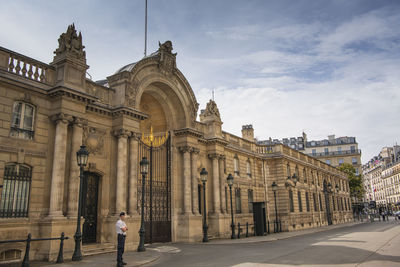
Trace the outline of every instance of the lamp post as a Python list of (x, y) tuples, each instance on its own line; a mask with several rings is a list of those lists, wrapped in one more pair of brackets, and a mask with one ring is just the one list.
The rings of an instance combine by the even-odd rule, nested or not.
[(140, 162), (140, 169), (142, 176), (142, 190), (141, 209), (141, 226), (139, 232), (140, 239), (138, 248), (137, 249), (138, 252), (143, 252), (145, 251), (144, 242), (145, 233), (144, 222), (144, 208), (145, 188), (145, 178), (149, 168), (149, 162), (146, 157), (143, 157), (141, 161)]
[(74, 236), (75, 242), (75, 247), (74, 252), (72, 257), (72, 261), (78, 261), (82, 260), (81, 243), (82, 236), (81, 229), (81, 211), (82, 193), (83, 181), (84, 177), (83, 174), (83, 170), (84, 168), (87, 164), (89, 153), (85, 146), (81, 146), (79, 150), (76, 152), (77, 158), (77, 163), (80, 168), (80, 182), (79, 189), (78, 206), (77, 227), (76, 232)]
[(203, 214), (203, 242), (209, 242), (207, 233), (208, 227), (206, 219), (206, 184), (208, 173), (205, 168), (202, 168), (201, 173), (200, 171), (200, 176), (203, 186), (203, 205), (204, 209)]
[(277, 207), (276, 192), (278, 188), (278, 186), (275, 181), (274, 181), (271, 186), (274, 193), (275, 208), (276, 218), (275, 222), (275, 226), (274, 233), (279, 232), (278, 215)]
[(292, 180), (295, 186), (296, 186), (298, 180), (297, 177), (296, 173), (294, 173), (292, 177)]
[(233, 179), (234, 179), (232, 175), (229, 173), (227, 178), (227, 182), (230, 190), (230, 197), (231, 215), (231, 228), (232, 230), (231, 239), (235, 239), (235, 227), (233, 215), (232, 195), (232, 191)]

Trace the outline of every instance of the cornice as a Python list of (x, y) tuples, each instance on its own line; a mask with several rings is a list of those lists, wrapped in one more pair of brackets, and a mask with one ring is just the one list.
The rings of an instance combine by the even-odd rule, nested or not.
[(198, 138), (202, 138), (203, 136), (204, 135), (200, 132), (194, 129), (190, 128), (182, 128), (184, 129), (174, 130), (175, 137), (176, 136), (192, 136)]
[(61, 97), (66, 97), (83, 102), (88, 104), (93, 103), (99, 99), (86, 93), (75, 90), (70, 88), (62, 87), (56, 87), (54, 88), (53, 88), (48, 91), (48, 95), (52, 98)]

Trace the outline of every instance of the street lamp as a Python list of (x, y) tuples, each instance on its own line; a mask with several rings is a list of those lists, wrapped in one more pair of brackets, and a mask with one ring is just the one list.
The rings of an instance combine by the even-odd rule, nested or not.
[(204, 202), (203, 223), (203, 242), (208, 242), (208, 238), (207, 233), (208, 228), (206, 218), (206, 184), (208, 173), (205, 168), (202, 168), (201, 172), (200, 173), (200, 177), (203, 184), (203, 198)]
[(83, 178), (84, 180), (83, 174), (83, 170), (84, 168), (87, 164), (89, 153), (85, 146), (81, 146), (79, 150), (76, 152), (77, 158), (77, 163), (80, 168), (80, 182), (79, 189), (78, 206), (77, 227), (76, 232), (74, 236), (75, 242), (75, 247), (74, 252), (72, 257), (72, 261), (78, 261), (82, 260), (81, 243), (82, 236), (81, 229), (81, 208), (82, 196)]
[(275, 209), (276, 216), (274, 232), (279, 232), (278, 221), (278, 216), (277, 205), (276, 196), (276, 192), (278, 188), (278, 186), (275, 181), (274, 181), (271, 186), (274, 193)]
[(296, 186), (298, 179), (297, 181), (297, 176), (295, 172), (292, 177), (292, 181), (294, 182), (295, 186)]
[(141, 209), (141, 226), (139, 232), (140, 239), (138, 248), (137, 249), (138, 252), (142, 252), (145, 251), (144, 242), (145, 233), (144, 222), (144, 208), (145, 188), (145, 178), (148, 172), (149, 168), (149, 162), (146, 157), (145, 158), (144, 156), (140, 162), (140, 169), (142, 176), (142, 190)]
[(232, 175), (229, 173), (227, 178), (227, 182), (230, 190), (230, 195), (231, 213), (231, 226), (232, 232), (231, 239), (235, 239), (235, 227), (233, 215), (232, 197), (232, 191), (233, 179), (234, 179)]
[(336, 193), (337, 192), (338, 194), (339, 190), (339, 187), (337, 183), (335, 186)]

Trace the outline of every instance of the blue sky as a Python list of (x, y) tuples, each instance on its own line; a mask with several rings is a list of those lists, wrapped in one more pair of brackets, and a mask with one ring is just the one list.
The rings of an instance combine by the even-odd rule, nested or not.
[[(148, 53), (158, 49), (158, 41), (171, 40), (177, 54), (177, 65), (191, 85), (202, 110), (215, 90), (215, 98), (222, 117), (224, 130), (239, 135), (242, 124), (254, 124), (256, 138), (261, 139), (300, 136), (303, 129), (310, 139), (322, 139), (331, 134), (338, 136), (355, 136), (363, 152), (362, 159), (364, 163), (378, 153), (381, 147), (400, 143), (400, 9), (400, 1), (375, 0), (297, 1), (216, 0), (212, 1), (172, 0), (148, 0)], [(91, 0), (69, 1), (10, 1), (0, 0), (0, 45), (45, 62), (51, 62), (59, 35), (73, 22), (78, 30), (82, 32), (90, 74), (94, 80), (104, 79), (122, 66), (142, 58), (144, 49), (144, 0), (130, 1), (99, 1)]]

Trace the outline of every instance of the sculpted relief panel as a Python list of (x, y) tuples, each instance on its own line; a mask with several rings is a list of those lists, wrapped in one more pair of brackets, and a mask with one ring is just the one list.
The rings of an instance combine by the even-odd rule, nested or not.
[(104, 139), (106, 134), (106, 130), (92, 127), (85, 127), (83, 134), (83, 138), (84, 144), (86, 144), (87, 148), (91, 155), (105, 156), (104, 155)]

